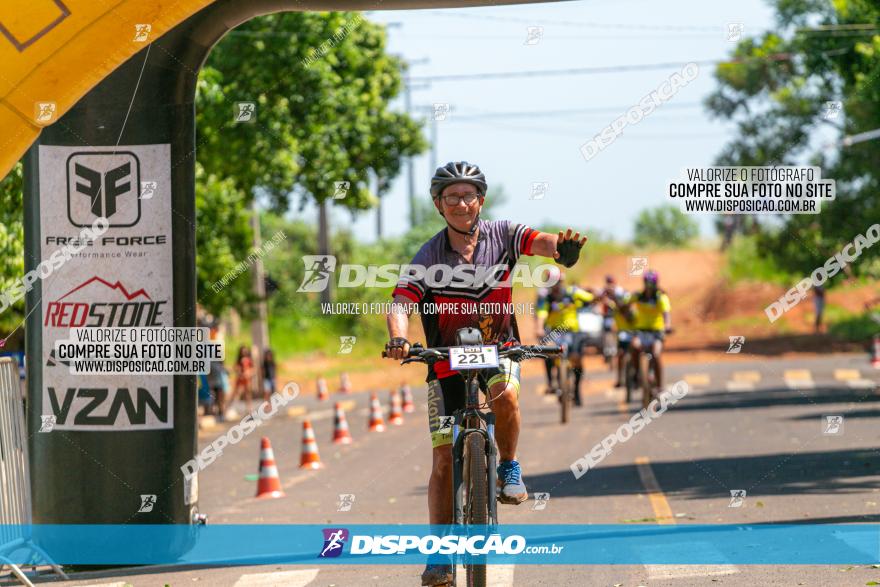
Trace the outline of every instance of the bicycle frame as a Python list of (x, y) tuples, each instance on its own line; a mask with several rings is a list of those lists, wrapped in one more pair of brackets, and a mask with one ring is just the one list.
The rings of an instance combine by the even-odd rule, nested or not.
[[(464, 524), (464, 447), (468, 436), (472, 434), (482, 435), (486, 444), (488, 482), (490, 491), (494, 491), (497, 481), (496, 465), (497, 461), (497, 450), (494, 439), (495, 429), (495, 413), (481, 411), (479, 398), (480, 386), (476, 370), (463, 372), (466, 383), (466, 408), (454, 411), (453, 434), (453, 524)], [(497, 525), (497, 502), (494, 498), (488, 500), (490, 524)]]

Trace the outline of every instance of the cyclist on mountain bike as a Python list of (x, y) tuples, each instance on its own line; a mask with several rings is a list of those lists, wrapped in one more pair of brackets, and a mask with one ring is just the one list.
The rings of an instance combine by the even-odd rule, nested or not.
[[(545, 390), (545, 394), (553, 394), (553, 373), (555, 361), (555, 357), (547, 357), (544, 360), (547, 385)], [(550, 266), (547, 270), (544, 275), (543, 283), (557, 283), (560, 279), (561, 272), (558, 267)], [(540, 287), (537, 292), (535, 308), (539, 308), (546, 304), (546, 299), (550, 291), (550, 287)], [(542, 328), (538, 328), (537, 325), (539, 320), (536, 314), (536, 325), (537, 337), (539, 344), (552, 344), (555, 342), (551, 337), (544, 333)]]
[(634, 296), (618, 285), (610, 290), (606, 287), (602, 294), (606, 307), (611, 309), (615, 328), (617, 333), (617, 375), (614, 387), (623, 387), (623, 377), (624, 356), (629, 350), (635, 324), (635, 312), (633, 302)]
[(633, 302), (635, 313), (635, 335), (632, 340), (631, 345), (633, 360), (638, 362), (638, 355), (641, 349), (650, 349), (654, 357), (654, 369), (656, 386), (655, 393), (662, 388), (662, 364), (661, 359), (662, 343), (666, 334), (672, 331), (669, 297), (658, 287), (659, 277), (657, 271), (649, 270), (643, 276), (644, 290), (634, 296)]
[[(508, 279), (520, 255), (537, 255), (552, 258), (568, 268), (574, 265), (586, 240), (570, 230), (556, 234), (543, 233), (513, 222), (480, 220), (480, 213), (487, 191), (487, 180), (478, 166), (463, 161), (449, 163), (437, 169), (432, 179), (430, 190), (434, 205), (448, 225), (427, 242), (412, 259), (411, 266), (428, 268), (421, 277), (405, 269), (393, 293), (393, 305), (386, 318), (390, 341), (386, 345), (387, 356), (394, 359), (405, 359), (410, 347), (408, 339), (408, 314), (418, 308), (428, 347), (455, 346), (456, 330), (468, 326), (480, 328), (484, 344), (515, 344), (519, 338), (515, 317), (509, 312), (494, 312), (484, 304), (511, 303), (511, 285), (484, 280), (487, 269), (502, 280)], [(453, 520), (451, 428), (441, 429), (441, 417), (453, 415), (454, 411), (463, 407), (466, 392), (463, 378), (449, 367), (449, 361), (441, 361), (428, 368), (429, 429), (432, 437), (433, 463), (428, 489), (430, 524), (450, 524)], [(516, 456), (520, 422), (518, 395), (520, 384), (518, 363), (501, 359), (498, 368), (483, 370), (481, 379), (488, 389), (490, 406), (496, 417), (496, 438), (499, 454), (498, 476), (502, 503), (519, 504), (528, 497)], [(422, 576), (422, 585), (441, 585), (452, 581), (452, 564), (429, 564)], [(451, 282), (437, 279), (437, 268), (456, 269)]]
[(586, 338), (580, 333), (577, 313), (580, 308), (593, 302), (596, 298), (592, 293), (576, 286), (565, 286), (565, 273), (560, 271), (559, 279), (550, 289), (546, 297), (538, 308), (536, 314), (538, 323), (537, 332), (539, 340), (546, 335), (546, 328), (563, 333), (566, 343), (568, 359), (575, 377), (574, 392), (574, 405), (581, 406), (580, 383), (583, 370), (582, 365), (583, 348)]

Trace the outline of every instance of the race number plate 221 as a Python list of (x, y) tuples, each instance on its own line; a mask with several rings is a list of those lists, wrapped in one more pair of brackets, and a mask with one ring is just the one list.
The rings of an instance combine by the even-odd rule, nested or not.
[(498, 366), (498, 358), (497, 347), (493, 345), (490, 346), (459, 347), (454, 347), (450, 348), (450, 367), (453, 369), (484, 369)]

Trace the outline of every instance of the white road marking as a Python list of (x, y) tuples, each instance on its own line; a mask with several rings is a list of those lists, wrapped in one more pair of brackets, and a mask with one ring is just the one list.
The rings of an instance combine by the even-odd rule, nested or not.
[(810, 371), (805, 369), (792, 369), (784, 371), (784, 379), (786, 386), (790, 389), (811, 389), (816, 388)]
[(878, 385), (874, 381), (865, 379), (854, 379), (852, 380), (847, 380), (847, 386), (854, 389), (872, 389)]
[[(512, 587), (514, 584), (515, 565), (487, 565), (487, 584), (493, 587)], [(463, 565), (457, 565), (456, 569), (457, 583), (461, 585), (466, 584), (466, 571)]]
[[(649, 580), (687, 578), (693, 579), (699, 577), (726, 575), (738, 573), (739, 569), (735, 565), (729, 564), (702, 565), (696, 564), (691, 565), (675, 564), (664, 565), (660, 564), (645, 564)], [(712, 559), (725, 561), (723, 555), (709, 542), (680, 542), (676, 539), (675, 544), (677, 549), (698, 556), (704, 554), (710, 555)], [(642, 553), (646, 558), (651, 557), (652, 552), (662, 553), (665, 547), (658, 546), (654, 547), (648, 546), (642, 549)]]
[(287, 587), (304, 587), (314, 581), (319, 573), (319, 568), (311, 569), (242, 575), (235, 583), (233, 587), (274, 587), (280, 585)]
[(645, 565), (648, 572), (648, 580), (654, 580), (663, 579), (694, 578), (734, 574), (740, 571), (733, 565)]
[(811, 389), (815, 388), (815, 384), (813, 380), (799, 379), (786, 379), (785, 383), (788, 388), (797, 390), (800, 389)]
[(683, 379), (688, 385), (693, 386), (708, 386), (711, 381), (709, 374), (703, 373), (696, 373), (694, 374), (686, 374)]
[(755, 387), (754, 383), (747, 381), (737, 381), (726, 381), (726, 387), (727, 391), (734, 392), (739, 392), (754, 391)]

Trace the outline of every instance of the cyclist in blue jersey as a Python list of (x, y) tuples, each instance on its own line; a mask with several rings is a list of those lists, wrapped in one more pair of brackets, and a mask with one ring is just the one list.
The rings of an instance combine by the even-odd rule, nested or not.
[[(418, 307), (428, 347), (455, 346), (456, 330), (466, 327), (479, 327), (485, 344), (517, 344), (519, 337), (515, 316), (509, 311), (494, 311), (512, 300), (509, 278), (520, 255), (537, 255), (550, 258), (567, 267), (574, 266), (587, 239), (570, 230), (553, 234), (545, 233), (508, 221), (487, 221), (479, 218), (487, 190), (486, 178), (478, 166), (463, 161), (449, 163), (437, 169), (432, 179), (430, 191), (436, 209), (448, 225), (421, 247), (409, 266), (429, 268), (423, 275), (404, 270), (394, 291), (392, 308), (386, 316), (389, 338), (386, 348), (387, 356), (394, 359), (406, 358), (410, 345), (407, 339), (409, 314)], [(428, 491), (430, 524), (449, 524), (453, 521), (451, 428), (441, 429), (441, 417), (450, 416), (464, 404), (465, 391), (463, 378), (444, 361), (430, 366), (428, 374), (429, 429), (432, 437), (433, 462)], [(482, 379), (496, 419), (496, 440), (499, 452), (498, 478), (502, 503), (519, 504), (529, 497), (515, 456), (520, 426), (518, 398), (520, 384), (518, 363), (502, 359), (498, 368), (483, 370)], [(441, 585), (451, 581), (451, 564), (429, 564), (422, 576), (422, 585)], [(451, 281), (437, 276), (453, 274)]]

